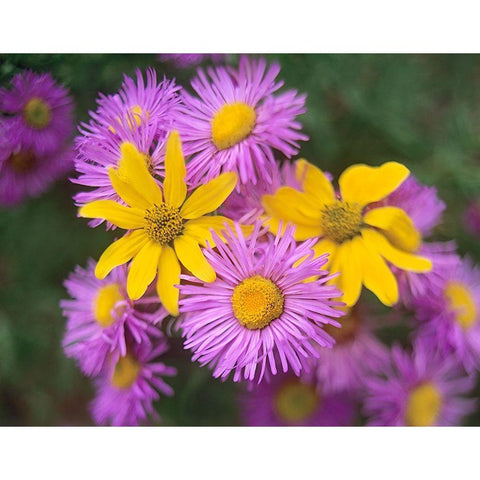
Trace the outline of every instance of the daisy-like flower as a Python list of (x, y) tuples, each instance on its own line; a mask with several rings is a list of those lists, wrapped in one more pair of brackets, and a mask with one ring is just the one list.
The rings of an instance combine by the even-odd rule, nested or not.
[(398, 287), (396, 279), (386, 261), (401, 269), (416, 272), (426, 272), (432, 269), (431, 261), (414, 253), (418, 247), (421, 237), (408, 215), (401, 208), (390, 206), (372, 208), (371, 204), (380, 201), (400, 186), (409, 174), (409, 170), (397, 162), (388, 162), (379, 167), (372, 167), (365, 165), (354, 165), (346, 169), (339, 178), (339, 192), (336, 191), (322, 170), (301, 159), (297, 164), (297, 177), (302, 179), (302, 192), (287, 186), (280, 187), (273, 195), (264, 195), (263, 203), (271, 230), (276, 232), (281, 222), (296, 224), (295, 239), (299, 241), (321, 237), (313, 248), (317, 256), (329, 252), (328, 267), (331, 272), (341, 272), (333, 281), (344, 293), (342, 300), (349, 306), (353, 306), (357, 301), (363, 285), (370, 290), (386, 305), (390, 306), (398, 302)]
[(124, 206), (110, 200), (102, 200), (91, 202), (80, 209), (79, 215), (88, 218), (102, 218), (121, 228), (128, 230), (126, 234), (107, 248), (100, 258), (95, 270), (97, 278), (102, 279), (116, 266), (127, 263), (132, 259), (127, 281), (127, 291), (130, 298), (135, 300), (141, 297), (157, 274), (157, 292), (165, 308), (173, 315), (178, 315), (178, 285), (180, 281), (180, 263), (194, 275), (205, 282), (215, 281), (216, 274), (199, 247), (208, 241), (213, 243), (210, 229), (217, 230), (222, 228), (227, 219), (221, 216), (205, 216), (219, 207), (235, 187), (236, 175), (230, 171), (199, 187), (187, 197), (187, 187), (185, 181), (186, 169), (179, 134), (174, 130), (169, 137), (166, 149), (165, 166), (165, 179), (162, 190), (149, 172), (143, 155), (130, 143), (121, 144), (122, 156), (119, 170), (109, 168), (109, 176), (115, 190), (128, 206)]
[(66, 331), (62, 343), (66, 356), (73, 358), (78, 362), (83, 373), (89, 376), (96, 375), (103, 369), (108, 356), (118, 352), (122, 357), (127, 354), (126, 336), (130, 335), (137, 344), (149, 343), (151, 337), (161, 337), (161, 331), (153, 325), (159, 324), (167, 315), (166, 310), (160, 305), (157, 297), (144, 298), (134, 304), (128, 297), (126, 290), (127, 270), (124, 265), (113, 269), (105, 279), (99, 280), (94, 276), (95, 262), (90, 259), (85, 270), (78, 266), (65, 282), (65, 286), (72, 299), (62, 300), (60, 305), (67, 320)]
[(275, 80), (280, 70), (278, 63), (267, 67), (264, 59), (254, 60), (242, 56), (238, 70), (221, 67), (207, 69), (208, 77), (201, 69), (191, 85), (199, 97), (195, 97), (184, 91), (183, 98), (184, 102), (183, 115), (178, 118), (178, 127), (187, 148), (193, 153), (189, 166), (189, 179), (194, 185), (205, 179), (211, 179), (226, 171), (232, 171), (238, 174), (240, 183), (257, 182), (260, 178), (270, 183), (273, 179), (274, 152), (277, 151), (289, 158), (300, 150), (298, 142), (309, 138), (300, 132), (301, 126), (295, 118), (305, 112), (305, 95), (299, 95), (293, 89), (276, 96), (272, 94), (282, 87), (283, 83)]
[[(182, 298), (181, 305), (184, 316), (181, 323), (186, 348), (193, 350), (193, 361), (198, 360), (202, 366), (209, 365), (213, 370), (213, 377), (225, 379), (233, 372), (233, 380), (261, 381), (265, 375), (276, 375), (279, 370), (284, 372), (291, 371), (298, 376), (304, 370), (308, 370), (307, 361), (312, 357), (319, 357), (319, 347), (332, 347), (333, 341), (323, 328), (327, 324), (340, 325), (335, 319), (344, 313), (334, 308), (343, 304), (331, 300), (342, 294), (335, 287), (325, 285), (329, 278), (325, 270), (326, 256), (313, 259), (312, 240), (297, 246), (293, 236), (293, 227), (288, 228), (283, 236), (268, 236), (260, 240), (261, 222), (257, 222), (251, 237), (247, 240), (242, 233), (239, 225), (235, 223), (235, 232), (229, 226), (224, 233), (226, 244), (220, 242), (217, 234), (213, 235), (218, 250), (208, 248), (204, 252), (217, 274), (216, 282), (199, 284), (197, 279), (187, 275), (182, 277), (189, 282), (181, 285)], [(318, 278), (314, 281), (304, 282), (312, 277)]]
[(226, 56), (225, 54), (196, 54), (192, 53), (190, 54), (160, 54), (158, 57), (161, 62), (172, 62), (176, 67), (181, 69), (186, 68), (192, 67), (198, 65), (203, 62), (209, 60), (216, 62), (222, 61)]
[(13, 76), (10, 89), (0, 89), (0, 113), (9, 114), (4, 120), (9, 133), (17, 137), (25, 150), (32, 150), (35, 154), (42, 155), (50, 154), (58, 150), (73, 131), (73, 108), (72, 99), (65, 88), (57, 83), (49, 73), (38, 74), (27, 70)]
[(176, 375), (176, 369), (155, 360), (168, 350), (166, 339), (162, 338), (154, 348), (149, 344), (136, 345), (130, 348), (125, 356), (112, 357), (106, 373), (96, 380), (97, 394), (90, 407), (95, 422), (100, 425), (110, 424), (114, 426), (136, 426), (146, 421), (148, 416), (159, 419), (158, 415), (153, 408), (153, 402), (159, 400), (160, 394), (168, 396), (173, 395), (173, 389), (166, 383), (162, 377), (170, 377)]
[(244, 423), (249, 426), (347, 426), (353, 424), (356, 414), (355, 403), (348, 395), (330, 394), (325, 394), (320, 390), (310, 383), (291, 375), (277, 375), (270, 383), (264, 382), (241, 397), (240, 402)]
[(365, 414), (370, 418), (369, 425), (394, 426), (436, 426), (459, 425), (464, 417), (474, 411), (476, 402), (466, 397), (475, 385), (475, 377), (467, 376), (454, 356), (444, 358), (435, 350), (430, 348), (421, 342), (415, 342), (412, 353), (404, 351), (398, 346), (392, 347), (391, 353), (381, 375), (374, 375), (366, 380)]
[(418, 335), (432, 347), (438, 346), (442, 351), (454, 353), (468, 371), (480, 368), (480, 271), (469, 259), (465, 259), (453, 268), (443, 270), (442, 284), (438, 287), (415, 299), (414, 306), (417, 318), (420, 322)]

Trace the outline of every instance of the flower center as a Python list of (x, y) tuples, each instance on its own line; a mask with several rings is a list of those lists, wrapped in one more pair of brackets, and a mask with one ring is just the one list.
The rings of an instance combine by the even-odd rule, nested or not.
[(287, 423), (297, 423), (306, 421), (316, 411), (319, 406), (320, 398), (314, 387), (304, 384), (297, 380), (293, 380), (286, 383), (280, 387), (275, 396), (274, 401), (274, 409), (279, 417)]
[(160, 205), (155, 204), (151, 209), (147, 209), (144, 217), (147, 222), (145, 229), (150, 239), (163, 245), (167, 245), (183, 232), (183, 220), (179, 213), (179, 210), (164, 203)]
[(245, 279), (234, 288), (233, 294), (231, 299), (234, 315), (242, 325), (251, 330), (261, 329), (268, 325), (282, 314), (284, 305), (284, 298), (282, 293), (278, 286), (270, 280), (258, 275)]
[(121, 357), (116, 364), (111, 383), (115, 387), (121, 389), (126, 389), (132, 386), (132, 384), (136, 381), (140, 368), (140, 364), (134, 357), (129, 354), (128, 353), (125, 357)]
[(217, 111), (212, 121), (212, 141), (219, 150), (227, 149), (240, 142), (250, 135), (255, 125), (256, 117), (256, 111), (250, 106), (241, 102), (226, 104)]
[(408, 426), (432, 426), (437, 420), (440, 410), (442, 401), (440, 392), (436, 386), (431, 381), (418, 386), (411, 392), (408, 400), (405, 419)]
[(105, 328), (113, 324), (119, 315), (123, 313), (125, 306), (120, 306), (115, 308), (117, 303), (125, 299), (121, 292), (120, 287), (116, 282), (99, 288), (94, 301), (94, 318), (101, 327)]
[(448, 282), (445, 291), (445, 296), (451, 309), (455, 314), (455, 319), (462, 328), (467, 329), (475, 323), (477, 319), (477, 306), (474, 298), (471, 292), (467, 286), (458, 282)]
[(321, 218), (320, 223), (324, 236), (333, 241), (340, 244), (360, 234), (363, 223), (362, 210), (360, 206), (341, 201), (336, 202), (325, 206), (321, 212)]
[(26, 172), (35, 166), (36, 158), (33, 152), (29, 150), (30, 151), (20, 151), (17, 153), (13, 154), (8, 158), (8, 162), (12, 169), (20, 173)]
[(26, 104), (23, 111), (25, 120), (28, 125), (36, 129), (42, 129), (48, 126), (52, 118), (50, 106), (42, 99), (37, 97), (32, 97)]
[(335, 339), (336, 345), (343, 344), (348, 342), (353, 341), (361, 325), (361, 321), (358, 315), (354, 309), (345, 309), (346, 315), (338, 319), (341, 324), (341, 328), (338, 328), (332, 325), (327, 324), (323, 327), (325, 331)]

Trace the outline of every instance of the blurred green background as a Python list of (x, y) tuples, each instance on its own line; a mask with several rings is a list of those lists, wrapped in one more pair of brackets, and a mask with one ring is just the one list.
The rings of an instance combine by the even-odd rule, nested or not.
[[(310, 141), (302, 146), (301, 155), (336, 175), (352, 163), (365, 162), (375, 166), (391, 159), (405, 163), (420, 180), (429, 185), (436, 185), (447, 206), (443, 224), (437, 230), (435, 239), (456, 239), (461, 253), (468, 253), (478, 262), (480, 255), (478, 240), (464, 231), (461, 214), (469, 201), (480, 193), (480, 57), (476, 55), (323, 55), (266, 55), (270, 60), (277, 59), (283, 68), (279, 76), (287, 86), (308, 94), (307, 111), (302, 120)], [(83, 377), (72, 361), (64, 357), (60, 344), (65, 322), (58, 305), (66, 295), (62, 283), (77, 263), (84, 266), (89, 257), (97, 258), (111, 240), (111, 235), (100, 228), (90, 229), (85, 221), (76, 218), (76, 211), (71, 198), (78, 188), (64, 179), (38, 199), (32, 199), (13, 209), (0, 210), (0, 425), (89, 425), (88, 403), (94, 394), (89, 380)], [(112, 93), (120, 87), (123, 74), (133, 75), (136, 67), (154, 66), (161, 76), (175, 77), (186, 88), (196, 68), (179, 70), (169, 63), (160, 63), (155, 55), (23, 55), (0, 55), (0, 85), (7, 85), (12, 75), (25, 68), (40, 72), (49, 71), (70, 89), (75, 101), (77, 122), (88, 120), (88, 110), (94, 109), (97, 92)], [(198, 368), (182, 350), (180, 339), (173, 339), (171, 351), (164, 361), (179, 368), (179, 375), (170, 381), (176, 392), (175, 397), (161, 400), (158, 409), (166, 425), (229, 425), (241, 423), (235, 400), (240, 388), (231, 382), (214, 381), (206, 368)], [(231, 56), (228, 61), (235, 62), (236, 56)]]

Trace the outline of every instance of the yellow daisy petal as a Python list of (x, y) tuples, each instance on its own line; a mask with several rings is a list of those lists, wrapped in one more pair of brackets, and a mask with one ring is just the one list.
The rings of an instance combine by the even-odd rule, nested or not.
[(127, 292), (130, 299), (136, 300), (142, 297), (148, 287), (155, 277), (157, 272), (159, 258), (163, 247), (158, 243), (149, 240), (135, 256), (130, 266), (127, 281)]
[(176, 131), (172, 131), (169, 136), (166, 147), (165, 164), (165, 179), (163, 185), (164, 198), (166, 203), (173, 207), (178, 208), (182, 205), (186, 197), (187, 189), (185, 181), (186, 171), (185, 163), (179, 133)]
[(97, 278), (102, 279), (106, 277), (114, 267), (124, 264), (134, 257), (149, 240), (143, 229), (126, 233), (123, 237), (111, 244), (102, 254), (96, 266), (95, 273)]
[(369, 225), (382, 229), (385, 235), (394, 246), (402, 250), (410, 252), (415, 252), (420, 247), (421, 241), (421, 236), (410, 218), (405, 211), (399, 208), (390, 206), (369, 210), (364, 216), (364, 222)]
[(120, 176), (115, 168), (110, 167), (108, 172), (109, 176), (111, 182), (113, 187), (119, 196), (129, 205), (136, 208), (144, 210), (148, 209), (150, 207), (150, 203), (141, 195), (127, 182)]
[(388, 162), (378, 167), (373, 167), (361, 164), (353, 165), (346, 169), (339, 178), (339, 185), (342, 198), (344, 201), (360, 205), (364, 205), (381, 200), (398, 188), (409, 175), (409, 170), (402, 164), (395, 162)]
[(372, 229), (362, 229), (362, 235), (366, 242), (381, 255), (392, 264), (401, 269), (418, 273), (422, 273), (429, 272), (432, 268), (432, 262), (427, 258), (407, 253), (398, 249), (391, 245), (389, 241), (379, 232)]
[(233, 221), (223, 216), (204, 216), (199, 218), (187, 221), (184, 225), (183, 234), (192, 238), (201, 245), (205, 247), (207, 245), (207, 241), (212, 248), (215, 247), (215, 243), (212, 237), (211, 230), (215, 231), (223, 239), (221, 232), (225, 229), (225, 224), (227, 224), (233, 228)]
[(225, 200), (235, 188), (237, 181), (237, 175), (232, 172), (226, 172), (215, 178), (204, 185), (199, 187), (188, 197), (180, 211), (181, 216), (186, 219), (194, 219), (200, 217), (217, 209)]
[[(319, 225), (312, 226), (295, 223), (294, 239), (297, 241), (303, 241), (312, 238), (319, 237), (323, 234)], [(271, 218), (267, 218), (264, 223), (269, 226), (271, 232), (275, 234), (277, 233), (280, 227), (280, 224), (282, 224), (282, 234), (284, 233), (286, 228), (288, 224), (292, 224), (294, 222), (286, 222), (285, 220), (281, 220), (276, 217)]]
[(326, 238), (322, 239), (313, 246), (313, 249), (315, 258), (327, 253), (329, 254), (327, 262), (324, 268), (329, 269), (332, 259), (336, 254), (338, 249), (338, 245), (331, 240)]
[(301, 159), (296, 162), (296, 170), (295, 172), (296, 178), (301, 184), (305, 192), (311, 196), (321, 205), (332, 203), (335, 201), (335, 193), (332, 184), (321, 170), (304, 159)]
[(174, 316), (178, 316), (179, 312), (178, 302), (179, 298), (179, 290), (175, 285), (180, 285), (180, 278), (181, 268), (173, 248), (167, 245), (163, 247), (158, 263), (157, 289), (157, 293), (162, 303), (169, 313)]
[(174, 248), (178, 258), (183, 265), (196, 277), (205, 282), (213, 282), (216, 278), (216, 273), (206, 259), (197, 242), (192, 238), (184, 235), (177, 237), (174, 241)]
[(79, 216), (86, 218), (99, 218), (104, 219), (121, 228), (126, 229), (136, 229), (145, 226), (144, 211), (137, 208), (130, 208), (119, 204), (112, 200), (99, 200), (87, 204), (79, 210)]

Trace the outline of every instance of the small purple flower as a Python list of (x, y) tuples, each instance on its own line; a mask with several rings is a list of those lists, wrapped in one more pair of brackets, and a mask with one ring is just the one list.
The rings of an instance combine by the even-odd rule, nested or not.
[(127, 270), (125, 266), (117, 267), (103, 280), (98, 280), (94, 274), (96, 263), (89, 259), (86, 270), (78, 266), (65, 282), (65, 286), (72, 299), (62, 300), (60, 305), (67, 320), (66, 331), (62, 343), (66, 356), (76, 360), (84, 374), (90, 376), (98, 375), (103, 368), (108, 357), (116, 352), (125, 357), (127, 350), (126, 338), (129, 334), (137, 344), (150, 343), (150, 338), (161, 337), (163, 333), (156, 327), (167, 315), (166, 311), (159, 303), (158, 296), (145, 297), (136, 302), (130, 302), (126, 290)]
[(6, 114), (4, 120), (8, 135), (14, 135), (21, 143), (23, 149), (27, 151), (31, 150), (37, 155), (48, 155), (58, 151), (73, 131), (73, 108), (72, 99), (67, 89), (57, 83), (49, 73), (39, 74), (26, 70), (12, 77), (10, 89), (0, 88), (0, 113)]
[[(326, 262), (326, 255), (314, 259), (312, 248), (314, 240), (297, 245), (293, 237), (294, 226), (287, 227), (284, 235), (259, 237), (261, 232), (261, 223), (257, 222), (251, 237), (247, 240), (244, 236), (239, 225), (235, 223), (235, 233), (226, 225), (225, 244), (215, 234), (216, 251), (211, 248), (204, 250), (205, 255), (216, 272), (217, 278), (213, 283), (199, 283), (196, 278), (186, 275), (182, 277), (190, 283), (181, 285), (181, 313), (185, 314), (181, 324), (186, 348), (193, 351), (193, 360), (212, 367), (214, 377), (225, 379), (233, 372), (233, 381), (248, 380), (260, 383), (265, 376), (276, 375), (279, 370), (285, 373), (291, 369), (297, 377), (303, 371), (308, 369), (308, 361), (313, 357), (319, 357), (319, 347), (331, 348), (333, 341), (323, 328), (327, 324), (340, 326), (336, 319), (344, 313), (334, 308), (343, 304), (331, 300), (342, 293), (334, 287), (325, 285), (331, 277), (322, 268)], [(317, 277), (314, 281), (304, 282), (312, 277)]]
[(182, 69), (192, 67), (197, 65), (205, 61), (210, 60), (214, 62), (219, 62), (223, 60), (227, 56), (224, 54), (196, 54), (192, 53), (190, 54), (184, 53), (186, 54), (160, 54), (158, 57), (160, 62), (170, 62), (174, 64), (178, 68)]
[(463, 220), (464, 226), (467, 232), (476, 237), (480, 236), (480, 199), (476, 199), (471, 201), (465, 210), (463, 216)]
[(184, 91), (183, 98), (185, 105), (177, 125), (186, 149), (193, 154), (189, 166), (189, 181), (194, 185), (213, 178), (226, 171), (232, 171), (238, 174), (240, 184), (250, 183), (254, 184), (261, 179), (269, 183), (273, 182), (273, 176), (275, 160), (274, 151), (279, 152), (288, 158), (297, 153), (300, 147), (297, 141), (309, 139), (301, 131), (301, 124), (296, 120), (297, 116), (305, 112), (306, 95), (298, 95), (296, 91), (290, 90), (277, 95), (272, 95), (283, 86), (283, 82), (275, 80), (281, 69), (277, 63), (267, 68), (266, 62), (263, 58), (257, 60), (242, 56), (238, 70), (227, 67), (208, 68), (206, 73), (202, 70), (198, 70), (198, 76), (190, 83), (198, 96), (193, 96)]
[(153, 407), (153, 402), (159, 400), (160, 394), (168, 396), (173, 395), (173, 389), (166, 383), (162, 377), (166, 376), (170, 377), (176, 375), (176, 369), (154, 360), (168, 350), (166, 338), (160, 338), (155, 347), (147, 343), (138, 344), (129, 348), (125, 356), (111, 356), (106, 373), (96, 380), (97, 395), (90, 405), (91, 412), (94, 420), (98, 425), (129, 426), (136, 426), (146, 421), (148, 416), (158, 419), (160, 418)]
[(278, 375), (273, 378), (271, 383), (264, 382), (243, 395), (240, 400), (242, 415), (245, 425), (252, 426), (345, 426), (352, 425), (356, 416), (355, 402), (346, 394), (326, 394), (310, 383), (291, 375)]
[(438, 352), (422, 342), (415, 342), (412, 354), (402, 350), (398, 345), (394, 346), (381, 374), (373, 375), (366, 380), (366, 393), (364, 408), (366, 415), (370, 417), (369, 425), (386, 426), (432, 426), (459, 425), (464, 417), (474, 411), (476, 401), (465, 397), (473, 388), (476, 380), (474, 376), (467, 376), (454, 356), (443, 357)]

